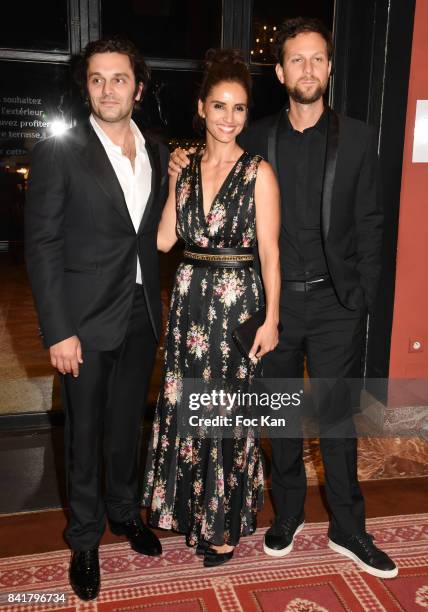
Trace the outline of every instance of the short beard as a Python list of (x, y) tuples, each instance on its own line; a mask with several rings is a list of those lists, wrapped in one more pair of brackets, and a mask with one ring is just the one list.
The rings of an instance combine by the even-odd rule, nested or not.
[[(121, 121), (126, 118), (129, 114), (129, 111), (125, 113), (122, 113), (112, 117), (113, 116), (105, 115), (103, 114), (102, 110), (97, 111), (89, 104), (91, 111), (91, 113), (106, 123), (117, 123)], [(132, 115), (132, 110), (131, 113)]]
[(297, 86), (292, 88), (286, 85), (286, 87), (289, 97), (293, 99), (295, 102), (306, 105), (311, 104), (319, 100), (324, 94), (327, 88), (327, 85), (323, 86), (320, 84), (310, 96), (301, 91)]

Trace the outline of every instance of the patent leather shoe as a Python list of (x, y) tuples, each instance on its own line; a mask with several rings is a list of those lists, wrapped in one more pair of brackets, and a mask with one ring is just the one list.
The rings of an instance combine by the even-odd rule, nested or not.
[(110, 520), (110, 530), (116, 535), (124, 535), (130, 543), (132, 549), (138, 553), (150, 556), (158, 556), (162, 554), (162, 547), (160, 541), (157, 537), (143, 522), (139, 516), (135, 518), (121, 523)]
[(81, 551), (73, 551), (70, 566), (69, 576), (71, 585), (76, 595), (82, 600), (87, 601), (95, 599), (99, 593), (100, 585), (100, 574), (98, 552), (98, 548)]

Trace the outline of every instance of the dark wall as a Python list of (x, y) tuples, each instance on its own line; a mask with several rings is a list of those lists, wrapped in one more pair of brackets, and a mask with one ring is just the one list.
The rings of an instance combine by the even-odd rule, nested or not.
[(378, 131), (378, 147), (380, 163), (380, 178), (382, 186), (382, 199), (385, 217), (382, 259), (383, 264), (378, 297), (373, 315), (369, 319), (365, 373), (367, 377), (384, 378), (388, 377), (391, 332), (394, 301), (395, 269), (405, 124), (415, 4), (415, 0), (373, 0), (369, 2), (351, 2), (337, 0), (335, 27), (336, 35), (335, 73), (332, 95), (333, 106), (340, 111), (374, 125)]

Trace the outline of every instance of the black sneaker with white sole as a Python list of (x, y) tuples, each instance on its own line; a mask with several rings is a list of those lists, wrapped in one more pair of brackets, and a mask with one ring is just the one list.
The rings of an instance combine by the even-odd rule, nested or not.
[(398, 569), (396, 565), (386, 553), (375, 546), (373, 542), (373, 535), (366, 533), (354, 535), (343, 535), (336, 534), (329, 536), (328, 544), (331, 549), (355, 561), (363, 570), (372, 575), (377, 577), (386, 579), (396, 577), (398, 573)]
[(271, 556), (278, 557), (282, 557), (290, 553), (293, 547), (294, 537), (303, 529), (304, 523), (304, 517), (302, 515), (298, 517), (292, 517), (286, 518), (276, 517), (272, 525), (268, 530), (265, 535), (263, 548), (265, 553)]

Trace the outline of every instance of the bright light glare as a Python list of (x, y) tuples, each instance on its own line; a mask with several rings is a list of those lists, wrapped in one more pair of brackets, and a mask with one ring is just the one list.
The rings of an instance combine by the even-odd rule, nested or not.
[(26, 179), (28, 178), (29, 170), (30, 169), (23, 167), (21, 167), (17, 169), (16, 172), (22, 175)]
[(66, 123), (62, 120), (55, 120), (51, 123), (50, 128), (50, 130), (51, 134), (55, 136), (59, 136), (63, 134), (67, 131), (68, 127)]

